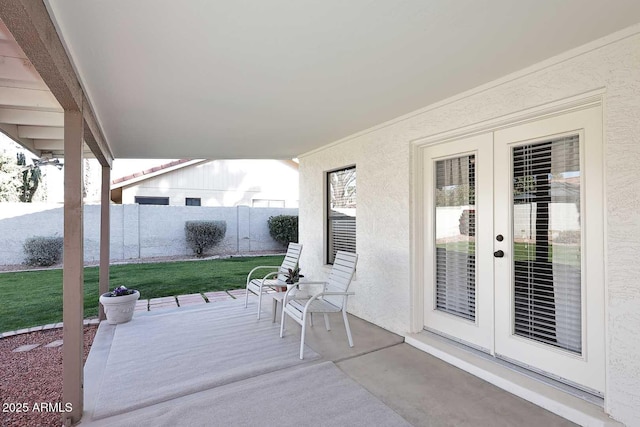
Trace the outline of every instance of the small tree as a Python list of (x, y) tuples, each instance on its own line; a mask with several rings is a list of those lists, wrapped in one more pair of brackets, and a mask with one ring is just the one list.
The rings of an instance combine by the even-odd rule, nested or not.
[(207, 250), (220, 242), (224, 237), (226, 233), (226, 221), (187, 221), (185, 224), (185, 231), (187, 244), (194, 252), (198, 256), (202, 256)]
[(278, 242), (286, 246), (291, 242), (298, 243), (298, 216), (285, 215), (269, 216), (268, 224), (271, 237)]
[(19, 188), (19, 198), (21, 202), (31, 203), (34, 195), (38, 188), (42, 175), (40, 168), (36, 165), (27, 165), (25, 155), (22, 153), (17, 153), (17, 164), (22, 167), (21, 176), (21, 184)]
[(23, 248), (26, 255), (25, 264), (33, 266), (50, 266), (56, 264), (61, 260), (63, 252), (63, 238), (58, 236), (45, 237), (43, 236), (36, 236), (24, 240)]

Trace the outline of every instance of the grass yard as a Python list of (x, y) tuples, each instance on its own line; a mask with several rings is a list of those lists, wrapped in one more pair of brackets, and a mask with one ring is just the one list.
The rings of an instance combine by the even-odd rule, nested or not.
[[(142, 264), (116, 265), (110, 267), (110, 289), (122, 285), (139, 290), (143, 299), (186, 294), (244, 288), (246, 283), (246, 276), (251, 269), (260, 265), (280, 265), (284, 256), (264, 256), (195, 261)], [(62, 270), (41, 270), (43, 271), (0, 273), (0, 332), (19, 329), (62, 321)], [(84, 269), (84, 317), (95, 317), (98, 313), (98, 284), (99, 272), (97, 266)]]

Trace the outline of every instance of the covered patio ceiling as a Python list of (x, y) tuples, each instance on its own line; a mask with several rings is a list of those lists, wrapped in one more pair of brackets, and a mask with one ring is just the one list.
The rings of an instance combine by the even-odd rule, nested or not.
[[(63, 135), (64, 110), (16, 41), (4, 23), (0, 20), (0, 130), (8, 136), (39, 157), (45, 158), (62, 157), (64, 152)], [(85, 156), (92, 156), (90, 149), (85, 143), (84, 150)]]
[(494, 0), (479, 2), (474, 0), (438, 1), (412, 0), (295, 1), (291, 0), (251, 1), (216, 1), (116, 0), (105, 2), (74, 0), (43, 0), (115, 158), (290, 158), (460, 93), (639, 22), (640, 4), (637, 0)]

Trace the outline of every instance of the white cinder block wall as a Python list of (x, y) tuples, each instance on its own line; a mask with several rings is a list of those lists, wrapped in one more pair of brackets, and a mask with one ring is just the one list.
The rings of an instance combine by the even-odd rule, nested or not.
[(304, 245), (300, 263), (310, 276), (323, 276), (329, 268), (324, 265), (324, 173), (333, 169), (355, 164), (357, 169), (357, 250), (360, 255), (356, 282), (352, 286), (357, 295), (350, 300), (349, 310), (354, 314), (388, 329), (402, 334), (410, 330), (411, 293), (412, 193), (411, 149), (413, 141), (559, 101), (603, 88), (606, 198), (606, 305), (607, 363), (606, 410), (614, 418), (628, 425), (640, 425), (640, 338), (640, 183), (640, 26), (636, 26), (584, 47), (551, 59), (508, 77), (342, 140), (300, 157), (300, 240)]
[[(185, 237), (185, 222), (195, 220), (226, 220), (227, 230), (224, 240), (209, 251), (209, 255), (271, 251), (276, 252), (286, 250), (283, 246), (271, 238), (267, 221), (270, 216), (283, 215), (298, 215), (298, 209), (278, 208), (251, 208), (247, 206), (225, 207), (159, 206), (134, 204), (130, 205), (111, 205), (110, 256), (112, 261), (141, 258), (191, 255), (192, 251), (187, 247)], [(29, 236), (63, 236), (63, 211), (59, 205), (17, 203), (1, 203), (0, 208), (0, 265), (20, 264), (24, 261), (23, 243)], [(100, 205), (86, 205), (84, 211), (84, 261), (98, 261), (100, 254)]]

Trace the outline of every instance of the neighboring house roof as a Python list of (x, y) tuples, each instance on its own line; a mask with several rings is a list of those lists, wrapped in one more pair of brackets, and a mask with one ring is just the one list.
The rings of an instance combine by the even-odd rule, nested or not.
[(213, 160), (203, 159), (181, 159), (175, 161), (138, 172), (113, 180), (111, 184), (111, 189), (114, 189), (128, 186), (166, 173), (190, 166), (208, 162)]

